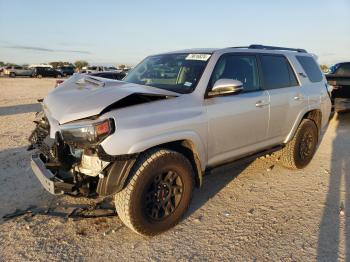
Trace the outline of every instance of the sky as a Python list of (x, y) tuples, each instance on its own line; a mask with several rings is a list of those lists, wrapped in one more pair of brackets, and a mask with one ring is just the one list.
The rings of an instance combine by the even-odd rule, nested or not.
[(34, 0), (0, 0), (0, 61), (18, 63), (40, 63), (54, 61), (68, 61), (85, 60), (92, 64), (110, 65), (121, 64), (135, 65), (148, 55), (174, 50), (203, 47), (216, 48), (256, 44), (303, 48), (319, 56), (319, 63), (330, 65), (341, 61), (350, 60), (350, 0), (239, 0), (218, 0), (214, 1), (186, 0), (111, 1), (67, 0), (54, 1)]

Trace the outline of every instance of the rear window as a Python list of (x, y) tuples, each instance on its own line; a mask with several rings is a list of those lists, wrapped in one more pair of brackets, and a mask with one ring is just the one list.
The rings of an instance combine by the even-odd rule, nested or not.
[(323, 78), (323, 76), (320, 69), (318, 65), (312, 57), (304, 56), (296, 56), (297, 59), (303, 68), (308, 77), (311, 82), (320, 82)]
[(297, 86), (298, 84), (297, 80), (291, 67), (287, 60), (284, 56), (276, 55), (261, 55), (261, 64), (264, 81), (264, 89), (274, 89), (293, 86)]
[(340, 65), (337, 69), (335, 73), (338, 75), (345, 76), (350, 76), (350, 63), (343, 63), (345, 64), (340, 64)]

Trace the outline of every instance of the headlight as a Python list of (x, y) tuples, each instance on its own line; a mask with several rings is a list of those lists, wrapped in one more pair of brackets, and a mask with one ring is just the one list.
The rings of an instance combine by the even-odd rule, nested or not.
[(102, 141), (108, 136), (114, 132), (115, 125), (112, 119), (106, 119), (106, 120), (94, 122), (93, 121), (62, 125), (60, 129), (64, 140), (66, 143), (74, 145), (79, 148), (80, 147), (84, 147), (97, 145)]

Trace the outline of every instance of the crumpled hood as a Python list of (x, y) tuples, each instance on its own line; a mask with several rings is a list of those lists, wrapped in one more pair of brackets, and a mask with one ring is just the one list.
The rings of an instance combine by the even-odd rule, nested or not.
[(55, 89), (49, 93), (47, 97), (44, 100), (44, 109), (49, 112), (51, 116), (61, 124), (80, 119), (100, 114), (106, 107), (132, 94), (142, 94), (154, 96), (179, 96), (179, 94), (174, 92), (169, 91), (153, 87), (102, 78), (79, 74), (77, 74), (66, 80)]

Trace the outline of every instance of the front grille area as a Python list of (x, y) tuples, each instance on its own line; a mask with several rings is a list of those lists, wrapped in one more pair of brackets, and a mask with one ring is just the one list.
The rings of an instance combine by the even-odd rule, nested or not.
[(29, 138), (30, 145), (27, 150), (37, 150), (43, 160), (45, 160), (47, 167), (51, 166), (52, 167), (59, 168), (63, 170), (69, 170), (72, 166), (72, 165), (78, 161), (71, 153), (69, 145), (64, 142), (60, 133), (56, 131), (55, 139), (50, 138), (50, 124), (45, 116), (38, 113), (36, 120), (35, 119), (36, 126)]
[(46, 143), (49, 141), (44, 141), (49, 139), (50, 130), (50, 126), (48, 121), (46, 117), (40, 112), (41, 113), (37, 113), (34, 123), (36, 123), (36, 127), (35, 128), (31, 134), (28, 139), (30, 143), (28, 150), (37, 149), (48, 157), (50, 156), (50, 158), (54, 157), (51, 152), (50, 154), (51, 148), (50, 143)]

